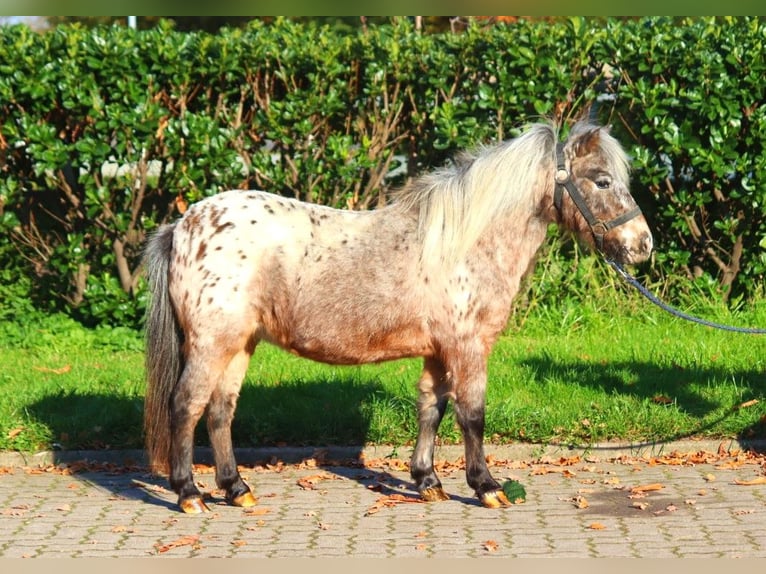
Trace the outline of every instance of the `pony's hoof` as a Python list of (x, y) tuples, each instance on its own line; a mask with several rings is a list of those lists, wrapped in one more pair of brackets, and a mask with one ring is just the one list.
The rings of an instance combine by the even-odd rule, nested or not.
[(502, 490), (492, 490), (481, 495), (480, 500), (482, 505), (487, 508), (497, 508), (508, 507), (512, 505)]
[(250, 492), (245, 492), (245, 493), (236, 497), (231, 500), (231, 504), (234, 506), (246, 508), (254, 506), (257, 504), (257, 500), (254, 495)]
[(421, 498), (425, 501), (430, 502), (437, 502), (442, 501), (449, 500), (449, 495), (440, 487), (432, 487), (424, 489), (420, 493)]
[(186, 514), (199, 514), (210, 511), (209, 507), (204, 503), (201, 497), (193, 497), (182, 500), (178, 503), (182, 511)]

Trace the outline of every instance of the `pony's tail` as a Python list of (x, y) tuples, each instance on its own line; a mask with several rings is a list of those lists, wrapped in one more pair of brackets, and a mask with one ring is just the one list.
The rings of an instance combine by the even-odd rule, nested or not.
[(184, 361), (181, 350), (182, 344), (182, 334), (170, 300), (168, 289), (168, 272), (173, 239), (174, 225), (163, 225), (151, 236), (146, 246), (143, 259), (148, 281), (150, 299), (147, 311), (145, 333), (146, 340), (145, 361), (147, 384), (144, 409), (144, 429), (146, 449), (151, 471), (155, 473), (167, 473), (170, 445), (170, 401), (173, 390), (182, 372)]

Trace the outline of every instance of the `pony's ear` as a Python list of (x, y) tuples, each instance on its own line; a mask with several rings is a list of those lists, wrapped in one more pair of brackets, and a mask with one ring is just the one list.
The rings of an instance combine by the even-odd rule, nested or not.
[(593, 127), (581, 134), (574, 143), (573, 148), (574, 154), (577, 156), (585, 156), (598, 150), (601, 144), (602, 127)]

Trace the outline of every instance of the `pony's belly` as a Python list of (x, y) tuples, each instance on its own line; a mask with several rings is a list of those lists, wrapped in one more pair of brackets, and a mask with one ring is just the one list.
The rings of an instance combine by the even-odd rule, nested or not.
[(412, 357), (427, 357), (433, 354), (433, 345), (420, 333), (415, 333), (408, 329), (399, 332), (389, 333), (383, 336), (370, 335), (366, 337), (362, 336), (354, 336), (350, 333), (328, 337), (294, 340), (283, 346), (292, 353), (305, 358), (325, 363), (343, 365), (353, 365), (369, 363), (374, 363)]

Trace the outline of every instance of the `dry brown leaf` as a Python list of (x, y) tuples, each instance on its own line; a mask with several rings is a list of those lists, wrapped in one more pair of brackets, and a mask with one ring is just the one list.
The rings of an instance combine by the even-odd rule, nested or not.
[(428, 545), (423, 543), (418, 543), (415, 548), (419, 551), (424, 551), (428, 550), (429, 546)]
[(32, 368), (40, 372), (46, 373), (57, 374), (64, 374), (71, 371), (71, 365), (65, 365), (65, 366), (58, 368), (39, 367), (35, 366)]
[(155, 547), (159, 553), (163, 553), (178, 547), (197, 544), (199, 541), (199, 535), (186, 535), (167, 544)]
[(7, 432), (7, 437), (8, 439), (12, 439), (19, 435), (25, 429), (22, 427), (17, 427)]
[(645, 502), (633, 502), (631, 505), (632, 508), (635, 508), (643, 511), (644, 510), (649, 507), (649, 503)]
[(714, 482), (716, 479), (715, 475), (711, 474), (712, 473), (708, 473), (703, 477), (706, 482)]
[(601, 523), (597, 522), (592, 522), (588, 527), (589, 529), (596, 530), (602, 530), (606, 529), (606, 526)]
[(578, 495), (573, 500), (574, 503), (577, 509), (584, 509), (589, 507), (589, 504), (586, 498), (582, 496)]
[(180, 214), (184, 214), (188, 207), (188, 204), (184, 197), (179, 193), (175, 199), (176, 206)]
[(685, 504), (690, 505), (694, 505), (696, 504), (696, 500), (692, 499), (686, 499), (685, 502)]
[(271, 508), (263, 507), (253, 507), (244, 509), (244, 514), (248, 516), (262, 516), (267, 514), (271, 512)]
[(56, 507), (56, 511), (67, 512), (71, 510), (71, 505), (67, 503), (66, 503)]
[(385, 508), (389, 508), (402, 503), (422, 503), (426, 502), (422, 499), (395, 493), (390, 495), (379, 497), (375, 502), (364, 514), (367, 516), (374, 514)]
[(766, 477), (761, 476), (750, 480), (742, 480), (736, 479), (732, 482), (737, 485), (751, 486), (754, 485), (762, 485), (766, 484)]
[(757, 404), (760, 402), (756, 399), (752, 399), (744, 402), (740, 404), (736, 407), (736, 409), (740, 409), (749, 407)]
[(326, 480), (333, 479), (334, 477), (327, 473), (321, 473), (309, 476), (298, 479), (297, 483), (302, 489), (307, 490), (314, 490), (317, 483)]
[(742, 509), (740, 510), (736, 510), (731, 512), (735, 515), (741, 515), (752, 514), (756, 511), (753, 509)]
[(664, 485), (657, 483), (650, 484), (637, 486), (632, 488), (630, 492), (633, 494), (637, 494), (660, 490), (664, 488)]
[(498, 550), (499, 546), (497, 542), (493, 540), (488, 540), (483, 543), (483, 547), (486, 551), (490, 552), (494, 552)]
[(673, 400), (668, 397), (664, 395), (654, 395), (656, 396), (652, 397), (652, 402), (656, 403), (657, 404), (664, 404), (662, 405), (672, 404)]
[(725, 470), (732, 470), (740, 468), (745, 464), (745, 460), (732, 460), (716, 465), (716, 469)]
[(244, 540), (239, 539), (231, 541), (231, 545), (235, 546), (236, 547), (241, 547), (246, 545), (248, 543)]

